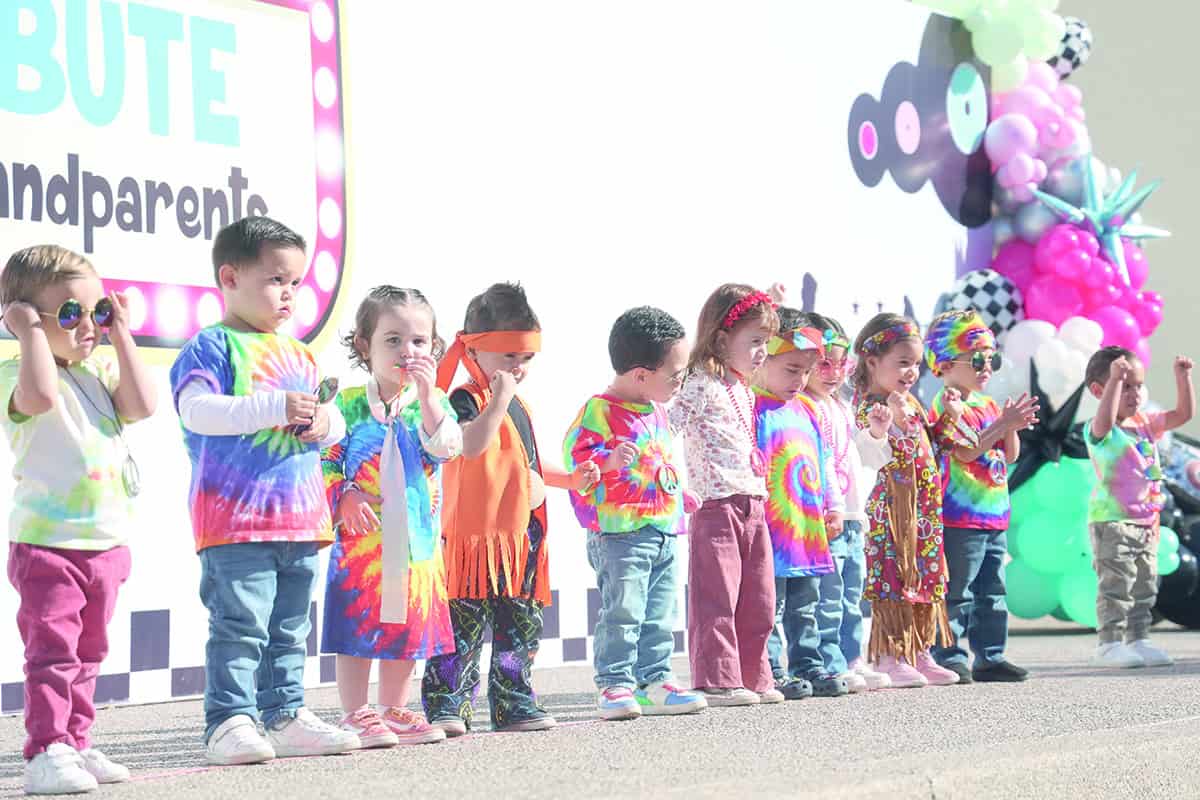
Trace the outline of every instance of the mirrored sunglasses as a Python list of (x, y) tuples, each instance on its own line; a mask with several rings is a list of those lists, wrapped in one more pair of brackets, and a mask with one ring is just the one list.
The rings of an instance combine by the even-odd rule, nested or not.
[(1000, 352), (992, 352), (990, 355), (983, 351), (977, 351), (971, 354), (970, 361), (957, 361), (954, 363), (969, 363), (973, 370), (978, 373), (989, 367), (994, 372), (998, 371), (1002, 365), (1002, 356)]
[(68, 299), (59, 308), (57, 313), (39, 312), (42, 316), (55, 317), (59, 326), (62, 330), (72, 330), (78, 327), (85, 315), (90, 315), (95, 325), (101, 328), (107, 328), (111, 326), (114, 316), (114, 307), (110, 298), (106, 297), (100, 299), (92, 309), (84, 309), (81, 303), (74, 299)]

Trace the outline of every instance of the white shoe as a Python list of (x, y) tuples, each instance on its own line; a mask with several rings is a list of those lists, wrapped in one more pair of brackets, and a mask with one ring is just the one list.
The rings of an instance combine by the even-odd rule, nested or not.
[(783, 703), (786, 699), (782, 692), (773, 687), (763, 692), (758, 695), (760, 704), (774, 704)]
[(322, 721), (306, 708), (302, 707), (297, 710), (294, 718), (281, 717), (279, 728), (268, 729), (267, 738), (278, 757), (293, 757), (327, 755), (332, 755), (362, 748), (361, 740), (355, 733), (341, 729)]
[(1145, 666), (1149, 667), (1168, 666), (1174, 663), (1172, 658), (1164, 651), (1152, 645), (1149, 639), (1143, 639), (1132, 642), (1128, 646), (1143, 659)]
[(730, 707), (754, 705), (762, 702), (759, 694), (744, 688), (701, 688), (696, 690), (705, 698), (708, 707)]
[(120, 783), (130, 780), (130, 771), (125, 766), (113, 762), (103, 753), (93, 747), (79, 752), (84, 767), (96, 780), (100, 784)]
[(861, 675), (855, 672), (848, 671), (835, 676), (845, 681), (848, 689), (850, 693), (860, 693), (868, 690), (868, 685), (866, 679)]
[(216, 765), (239, 765), (266, 762), (276, 757), (276, 753), (271, 744), (258, 733), (256, 724), (248, 715), (235, 715), (222, 723), (213, 733), (209, 739), (206, 748), (206, 756), (208, 763)]
[(849, 664), (849, 671), (860, 676), (865, 680), (867, 688), (870, 691), (886, 688), (890, 688), (892, 684), (891, 678), (887, 674), (874, 670), (868, 662), (862, 658), (858, 658)]
[(1120, 642), (1110, 642), (1099, 645), (1090, 662), (1092, 666), (1112, 668), (1134, 668), (1146, 666), (1145, 658), (1135, 649)]
[(54, 743), (26, 763), (24, 773), (24, 790), (26, 794), (42, 795), (81, 793), (95, 791), (99, 787), (96, 778), (85, 769), (81, 756), (75, 749), (64, 743)]

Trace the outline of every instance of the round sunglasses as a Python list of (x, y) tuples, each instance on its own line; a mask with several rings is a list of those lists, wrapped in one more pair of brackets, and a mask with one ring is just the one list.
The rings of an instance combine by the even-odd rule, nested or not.
[(977, 351), (971, 354), (970, 361), (955, 360), (953, 363), (969, 364), (976, 373), (983, 372), (985, 368), (990, 367), (991, 371), (996, 372), (1002, 367), (1002, 356), (1000, 352), (993, 352), (990, 356), (982, 351)]
[(74, 299), (68, 299), (59, 308), (56, 313), (38, 312), (43, 316), (56, 318), (59, 327), (64, 330), (72, 330), (78, 327), (86, 314), (91, 316), (92, 321), (97, 327), (106, 328), (111, 326), (114, 316), (114, 307), (110, 298), (106, 297), (100, 299), (92, 309), (84, 309), (81, 303)]

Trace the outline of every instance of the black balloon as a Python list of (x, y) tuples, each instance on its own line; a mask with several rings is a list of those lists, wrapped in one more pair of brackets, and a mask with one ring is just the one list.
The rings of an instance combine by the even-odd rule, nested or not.
[(1156, 610), (1166, 619), (1179, 625), (1192, 629), (1200, 629), (1200, 595), (1196, 592), (1200, 584), (1200, 562), (1192, 551), (1181, 543), (1179, 548), (1180, 564), (1174, 572), (1161, 578)]

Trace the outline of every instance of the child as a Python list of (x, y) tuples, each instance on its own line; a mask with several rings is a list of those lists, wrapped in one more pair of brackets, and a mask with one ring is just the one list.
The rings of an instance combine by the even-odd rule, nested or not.
[[(406, 707), (415, 660), (453, 651), (441, 550), (441, 464), (461, 454), (462, 434), (444, 393), (436, 388), (436, 360), (443, 351), (432, 308), (421, 292), (387, 285), (374, 288), (358, 308), (353, 331), (344, 338), (353, 365), (365, 368), (372, 377), (366, 386), (341, 391), (336, 403), (347, 423), (346, 438), (325, 452), (322, 460), (329, 499), (339, 533), (330, 555), (321, 652), (337, 653), (337, 681), (343, 709), (342, 729), (356, 733), (365, 748), (443, 741), (446, 734)], [(385, 709), (382, 716), (367, 703), (372, 660), (379, 659), (379, 703)]]
[[(767, 488), (766, 519), (774, 556), (775, 596), (775, 622), (766, 648), (776, 687), (786, 699), (839, 696), (849, 693), (846, 681), (824, 670), (816, 615), (821, 577), (835, 570), (828, 539), (841, 531), (844, 501), (832, 478), (828, 449), (820, 434), (816, 406), (802, 392), (820, 352), (821, 336), (815, 329), (801, 326), (802, 312), (786, 307), (778, 308), (779, 332), (768, 340), (766, 364), (755, 379), (757, 444), (767, 457)], [(781, 659), (782, 643), (777, 631), (782, 624), (788, 646), (787, 673)]]
[[(128, 781), (129, 771), (92, 747), (90, 733), (95, 717), (93, 698), (98, 672), (108, 648), (106, 628), (113, 614), (118, 590), (130, 572), (130, 555), (126, 544), (137, 480), (136, 467), (121, 434), (124, 424), (150, 417), (157, 402), (153, 384), (139, 357), (129, 326), (128, 300), (119, 292), (106, 295), (97, 273), (86, 258), (59, 246), (41, 245), (14, 252), (0, 276), (0, 298), (4, 322), (19, 344), (20, 356), (0, 364), (0, 389), (6, 409), (3, 425), (15, 458), (15, 487), (10, 518), (9, 578), (21, 598), (16, 620), (25, 649), (24, 715), (26, 728), (24, 786), (29, 795), (94, 791), (98, 784)], [(116, 369), (94, 351), (105, 328), (116, 355)]]
[[(959, 429), (972, 444), (952, 449), (942, 476), (944, 484), (943, 507), (944, 545), (948, 571), (947, 617), (955, 644), (933, 650), (938, 664), (958, 674), (959, 683), (1024, 681), (1029, 673), (1004, 658), (1008, 622), (1004, 578), (1010, 506), (1007, 485), (1007, 465), (1019, 457), (1018, 431), (1036, 422), (1037, 401), (1026, 396), (1006, 401), (1002, 410), (992, 398), (982, 393), (1000, 361), (994, 335), (974, 310), (945, 312), (933, 320), (926, 334), (926, 359), (933, 373), (961, 397), (964, 405)], [(942, 415), (945, 390), (935, 397), (931, 407), (934, 417)], [(967, 652), (962, 645), (962, 636), (968, 637), (975, 664), (967, 669)]]
[(785, 698), (775, 687), (765, 648), (775, 617), (773, 561), (765, 514), (767, 464), (756, 435), (753, 393), (748, 383), (767, 358), (767, 343), (779, 326), (771, 298), (747, 285), (724, 284), (710, 295), (700, 313), (696, 343), (689, 360), (689, 374), (669, 410), (671, 426), (684, 434), (688, 478), (702, 505), (692, 517), (689, 556), (688, 641), (692, 680), (711, 706), (735, 706), (782, 702)]
[(493, 728), (508, 731), (534, 731), (552, 728), (557, 722), (537, 703), (530, 673), (541, 635), (543, 606), (550, 602), (546, 537), (545, 486), (582, 490), (599, 478), (594, 465), (584, 464), (569, 474), (541, 463), (528, 410), (515, 393), (540, 347), (540, 326), (521, 286), (500, 282), (474, 298), (467, 307), (464, 329), (439, 365), (437, 386), (448, 389), (461, 360), (471, 379), (450, 394), (450, 403), (463, 427), (463, 458), (448, 463), (444, 480), (446, 501), (443, 525), (448, 595), (456, 652), (434, 656), (426, 665), (421, 697), (430, 722), (450, 736), (464, 735), (472, 723), (472, 701), (479, 687), (479, 663), (485, 627), (492, 626), (493, 640), (488, 692)]
[(1185, 424), (1194, 416), (1195, 404), (1191, 378), (1192, 360), (1179, 355), (1174, 363), (1177, 392), (1176, 408), (1168, 412), (1140, 412), (1144, 399), (1144, 366), (1131, 351), (1110, 345), (1091, 357), (1084, 376), (1090, 391), (1101, 400), (1095, 417), (1087, 427), (1086, 445), (1098, 478), (1089, 503), (1089, 524), (1093, 553), (1093, 565), (1099, 580), (1097, 604), (1099, 643), (1092, 665), (1118, 668), (1171, 665), (1170, 655), (1152, 645), (1148, 638), (1157, 591), (1158, 513), (1164, 505), (1163, 476), (1155, 443), (1165, 432)]
[(850, 692), (885, 688), (891, 686), (890, 677), (872, 669), (863, 655), (863, 619), (861, 605), (866, 565), (864, 526), (866, 522), (864, 488), (875, 484), (875, 470), (863, 467), (863, 452), (873, 464), (886, 463), (892, 456), (886, 433), (893, 419), (887, 405), (879, 405), (870, 412), (868, 429), (858, 430), (850, 406), (839, 396), (852, 365), (848, 339), (838, 321), (816, 314), (802, 316), (801, 323), (821, 331), (820, 357), (807, 382), (807, 393), (816, 405), (822, 440), (831, 455), (833, 481), (844, 498), (843, 531), (828, 541), (835, 569), (821, 577), (816, 612), (820, 638), (820, 651), (825, 671), (844, 679)]
[[(283, 225), (263, 216), (236, 221), (219, 232), (213, 244), (213, 272), (226, 304), (223, 321), (200, 331), (182, 348), (169, 374), (192, 468), (189, 496), (196, 547), (201, 563), (200, 596), (210, 615), (206, 657), (205, 718), (206, 757), (211, 764), (247, 764), (279, 757), (338, 753), (361, 746), (356, 735), (322, 722), (304, 706), (303, 675), (311, 598), (318, 568), (318, 550), (333, 540), (320, 463), (320, 448), (340, 442), (345, 432), (341, 413), (316, 403), (319, 374), (315, 359), (304, 344), (276, 330), (292, 316), (298, 284), (307, 266), (304, 239)], [(267, 738), (258, 733), (254, 717), (261, 717)]]
[(596, 572), (602, 605), (594, 634), (598, 716), (609, 720), (697, 712), (706, 707), (704, 697), (676, 685), (669, 662), (674, 648), (673, 624), (676, 616), (676, 537), (685, 527), (682, 491), (672, 456), (672, 435), (664, 406), (681, 386), (689, 354), (683, 326), (666, 312), (648, 306), (625, 311), (614, 323), (609, 339), (609, 353), (616, 376), (606, 393), (590, 398), (571, 426), (564, 442), (564, 461), (568, 468), (586, 462), (597, 466), (602, 480), (585, 491), (569, 494), (580, 523), (591, 532), (587, 542), (588, 561)]
[(945, 614), (946, 567), (942, 543), (941, 479), (931, 437), (941, 446), (954, 446), (953, 428), (963, 409), (954, 389), (947, 389), (944, 398), (945, 411), (935, 427), (910, 391), (917, 381), (923, 352), (922, 338), (915, 322), (896, 314), (880, 313), (867, 322), (854, 346), (859, 359), (853, 378), (858, 396), (857, 425), (865, 430), (882, 417), (876, 407), (886, 403), (894, 416), (888, 435), (891, 452), (886, 463), (870, 464), (879, 468), (876, 484), (866, 506), (870, 527), (867, 549), (867, 586), (864, 594), (872, 602), (872, 622), (868, 656), (897, 688), (955, 684), (959, 676), (937, 665), (929, 651), (939, 630), (944, 640), (948, 626)]

